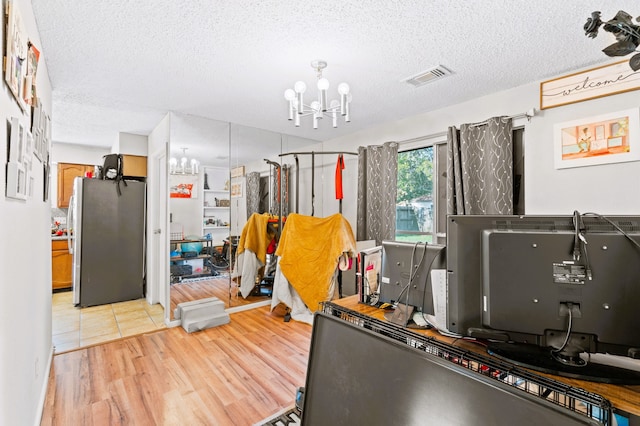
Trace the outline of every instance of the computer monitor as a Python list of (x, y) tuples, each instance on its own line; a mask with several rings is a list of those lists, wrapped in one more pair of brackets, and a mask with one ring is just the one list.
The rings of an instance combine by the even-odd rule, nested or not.
[(450, 216), (448, 226), (449, 311), (449, 323), (458, 326), (456, 333), (504, 341), (506, 343), (491, 343), (489, 351), (493, 354), (532, 368), (555, 374), (609, 383), (640, 383), (640, 373), (587, 362), (579, 355), (587, 353), (606, 353), (640, 359), (640, 317), (637, 313), (640, 292), (640, 217), (601, 217), (575, 214), (563, 216)]
[(433, 301), (430, 270), (435, 269), (446, 269), (446, 254), (445, 245), (396, 241), (382, 241), (382, 259), (379, 301), (392, 304), (399, 303), (410, 306), (426, 314), (434, 315)]
[[(400, 341), (376, 332), (384, 323), (368, 329), (331, 315), (317, 312), (314, 318), (302, 410), (301, 425), (425, 425), (429, 424), (462, 425), (470, 424), (481, 425), (516, 424), (520, 426), (545, 424), (554, 425), (602, 424), (592, 417), (560, 406), (545, 395), (537, 396), (482, 374), (470, 370), (408, 343), (413, 337)], [(569, 387), (564, 385), (561, 391), (566, 392)]]

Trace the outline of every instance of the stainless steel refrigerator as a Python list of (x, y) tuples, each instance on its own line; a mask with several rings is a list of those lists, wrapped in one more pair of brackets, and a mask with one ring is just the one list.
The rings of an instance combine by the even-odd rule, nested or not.
[(146, 183), (138, 181), (125, 181), (104, 180), (78, 177), (74, 181), (74, 191), (70, 200), (68, 226), (73, 232), (72, 246), (73, 262), (73, 303), (81, 307), (92, 306), (137, 299), (144, 296), (145, 262)]

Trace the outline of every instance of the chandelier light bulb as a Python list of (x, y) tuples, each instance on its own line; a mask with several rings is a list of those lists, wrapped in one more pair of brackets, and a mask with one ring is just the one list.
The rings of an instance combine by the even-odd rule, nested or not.
[(295, 92), (298, 93), (304, 93), (306, 90), (306, 85), (303, 81), (299, 81), (295, 83), (294, 88)]
[(198, 160), (194, 158), (190, 159), (187, 157), (186, 152), (188, 148), (181, 148), (182, 152), (182, 157), (171, 157), (169, 160), (169, 170), (171, 174), (186, 174), (197, 175), (199, 171), (199, 164)]
[(322, 78), (318, 80), (317, 85), (318, 89), (321, 90), (326, 90), (328, 89), (330, 85), (329, 81), (325, 78)]
[(284, 97), (287, 101), (291, 101), (295, 100), (296, 95), (294, 90), (292, 89), (286, 89), (284, 93)]
[(350, 89), (349, 85), (346, 83), (340, 83), (338, 86), (338, 93), (342, 95), (345, 95), (349, 93)]

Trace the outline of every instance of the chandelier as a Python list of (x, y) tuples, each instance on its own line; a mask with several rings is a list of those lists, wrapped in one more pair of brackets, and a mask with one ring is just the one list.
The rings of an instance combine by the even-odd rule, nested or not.
[(170, 173), (172, 174), (197, 175), (198, 173), (199, 162), (195, 159), (189, 160), (186, 155), (187, 148), (181, 148), (183, 152), (182, 156), (179, 161), (176, 157), (170, 157)]
[(285, 100), (289, 101), (289, 115), (288, 119), (294, 121), (296, 127), (300, 127), (300, 118), (306, 116), (313, 116), (313, 129), (318, 129), (318, 122), (325, 117), (332, 118), (333, 128), (337, 128), (337, 120), (338, 114), (344, 117), (344, 122), (350, 122), (350, 103), (352, 98), (348, 84), (343, 82), (338, 85), (337, 89), (340, 96), (340, 100), (331, 100), (328, 104), (327, 97), (327, 91), (330, 85), (328, 80), (322, 76), (323, 69), (327, 67), (327, 62), (322, 60), (313, 60), (310, 65), (317, 71), (317, 78), (318, 98), (308, 105), (304, 103), (303, 96), (307, 88), (306, 84), (302, 81), (296, 82), (293, 89), (287, 89), (284, 93)]

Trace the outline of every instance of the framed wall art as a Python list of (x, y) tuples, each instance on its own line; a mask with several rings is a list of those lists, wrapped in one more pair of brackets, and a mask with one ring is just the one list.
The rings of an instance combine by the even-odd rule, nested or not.
[(557, 169), (613, 163), (636, 161), (640, 161), (640, 112), (639, 108), (634, 108), (571, 121), (554, 125), (554, 164)]
[(23, 200), (27, 198), (28, 172), (28, 168), (31, 164), (27, 162), (27, 156), (32, 154), (26, 152), (26, 147), (28, 140), (25, 129), (20, 122), (18, 118), (14, 117), (10, 120), (9, 142), (7, 145), (8, 152), (6, 157), (8, 160), (6, 168), (6, 197)]
[(627, 60), (594, 68), (540, 83), (540, 109), (542, 110), (611, 95), (640, 89), (640, 72), (634, 71), (630, 67)]
[(6, 3), (7, 30), (6, 35), (5, 80), (10, 90), (20, 107), (25, 111), (27, 106), (24, 100), (25, 86), (25, 82), (28, 64), (27, 58), (28, 54), (28, 41), (21, 15), (14, 2), (8, 0)]
[(37, 100), (35, 91), (36, 77), (40, 52), (30, 40), (27, 44), (27, 58), (26, 63), (27, 63), (24, 82), (23, 99), (24, 103), (32, 107)]
[(198, 175), (191, 175), (171, 174), (169, 177), (170, 194), (170, 198), (197, 198), (197, 189)]

